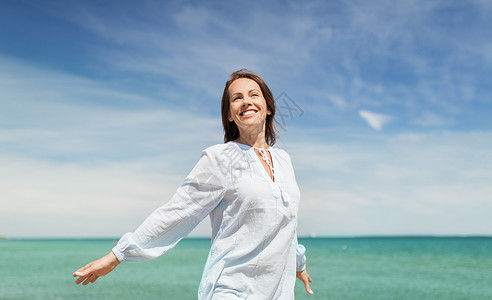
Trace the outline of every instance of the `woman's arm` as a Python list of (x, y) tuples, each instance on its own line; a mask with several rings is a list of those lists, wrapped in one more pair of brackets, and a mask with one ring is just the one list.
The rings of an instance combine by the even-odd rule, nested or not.
[(128, 233), (123, 236), (109, 254), (91, 263), (73, 273), (73, 277), (79, 277), (75, 283), (84, 282), (83, 286), (96, 281), (98, 277), (108, 274), (121, 262), (130, 261), (147, 261), (158, 257), (173, 247), (210, 213), (222, 199), (226, 188), (225, 175), (221, 170), (217, 160), (218, 152), (205, 150), (196, 165), (168, 203), (155, 210), (133, 233)]
[(112, 250), (120, 262), (129, 261), (147, 261), (157, 258), (175, 246), (179, 241), (196, 227), (218, 204), (223, 198), (226, 188), (225, 175), (218, 164), (218, 152), (205, 150), (198, 162), (168, 203), (155, 210), (134, 232), (125, 234)]

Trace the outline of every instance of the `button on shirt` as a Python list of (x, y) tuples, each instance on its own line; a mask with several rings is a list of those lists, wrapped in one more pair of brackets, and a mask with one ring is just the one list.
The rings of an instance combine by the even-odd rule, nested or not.
[(203, 273), (198, 294), (198, 299), (294, 299), (295, 272), (305, 269), (305, 248), (297, 243), (297, 214), (300, 195), (289, 155), (285, 151), (275, 148), (269, 148), (274, 170), (274, 180), (271, 179), (252, 147), (233, 142), (215, 145), (204, 150), (199, 161), (168, 203), (157, 209), (132, 233), (126, 233), (112, 250), (120, 261), (144, 261), (153, 259), (163, 254), (174, 246), (209, 214), (212, 227), (211, 248)]

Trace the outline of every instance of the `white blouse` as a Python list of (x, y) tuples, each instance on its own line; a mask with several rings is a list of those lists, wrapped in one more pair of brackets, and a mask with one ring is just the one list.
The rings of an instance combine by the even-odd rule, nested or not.
[(198, 299), (294, 299), (294, 290), (296, 271), (305, 270), (305, 248), (297, 243), (297, 216), (300, 194), (289, 155), (285, 151), (275, 148), (266, 149), (271, 153), (274, 176), (274, 181), (268, 174), (252, 147), (233, 142), (211, 146), (204, 150), (199, 161), (168, 203), (154, 211), (137, 229), (134, 233), (126, 233), (112, 250), (120, 261), (143, 261), (153, 259), (163, 254), (174, 246), (208, 215), (210, 215), (212, 230), (212, 239), (211, 248), (204, 270), (198, 293)]

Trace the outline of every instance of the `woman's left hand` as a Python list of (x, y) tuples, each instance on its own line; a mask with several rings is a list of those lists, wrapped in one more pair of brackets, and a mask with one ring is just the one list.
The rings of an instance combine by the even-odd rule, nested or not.
[(296, 277), (298, 278), (304, 283), (307, 293), (312, 294), (314, 293), (310, 287), (309, 283), (313, 281), (312, 280), (305, 269), (302, 271), (296, 272)]

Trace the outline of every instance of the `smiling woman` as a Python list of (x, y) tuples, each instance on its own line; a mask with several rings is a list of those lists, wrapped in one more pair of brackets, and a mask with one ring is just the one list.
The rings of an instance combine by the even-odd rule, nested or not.
[(225, 87), (222, 99), (222, 118), (225, 133), (224, 144), (214, 145), (204, 150), (199, 161), (168, 203), (154, 211), (135, 232), (125, 234), (109, 254), (89, 264), (73, 273), (77, 284), (86, 285), (109, 273), (122, 262), (151, 260), (160, 256), (172, 248), (209, 214), (212, 225), (212, 245), (202, 277), (198, 294), (198, 299), (293, 299), (296, 275), (304, 284), (307, 292), (313, 294), (308, 283), (312, 281), (306, 271), (305, 248), (297, 243), (297, 217), (300, 195), (289, 155), (283, 150), (271, 147), (275, 144), (275, 133), (273, 125), (275, 110), (274, 99), (269, 89), (260, 77), (246, 70), (240, 70), (232, 74)]

